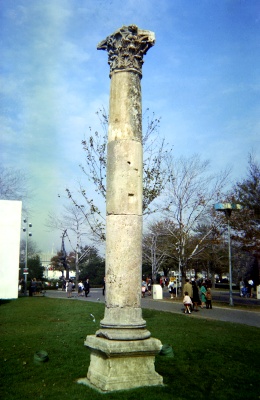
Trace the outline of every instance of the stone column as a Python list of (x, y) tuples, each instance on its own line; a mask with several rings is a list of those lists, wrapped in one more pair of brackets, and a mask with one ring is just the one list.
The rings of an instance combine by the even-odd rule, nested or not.
[(143, 56), (155, 42), (155, 37), (153, 32), (142, 30), (134, 26), (124, 26), (108, 37), (98, 45), (98, 49), (107, 50), (111, 81), (107, 156), (106, 239), (106, 300), (105, 315), (95, 336), (88, 336), (85, 343), (91, 350), (91, 362), (88, 373), (89, 382), (104, 391), (125, 389), (141, 386), (162, 384), (162, 378), (154, 371), (154, 356), (161, 350), (161, 344), (159, 340), (152, 338), (150, 333), (146, 328), (146, 321), (142, 318), (141, 299), (142, 235), (142, 172), (143, 166), (141, 84)]
[(106, 306), (104, 318), (101, 322), (101, 329), (99, 334), (113, 339), (136, 339), (147, 338), (151, 334), (145, 329), (146, 323), (142, 318), (141, 303), (142, 230), (142, 171), (143, 167), (142, 144), (141, 74), (143, 59), (143, 55), (154, 43), (155, 38), (152, 32), (140, 30), (134, 26), (121, 28), (98, 45), (98, 49), (108, 50), (111, 82), (110, 91), (109, 121), (107, 154), (106, 237)]

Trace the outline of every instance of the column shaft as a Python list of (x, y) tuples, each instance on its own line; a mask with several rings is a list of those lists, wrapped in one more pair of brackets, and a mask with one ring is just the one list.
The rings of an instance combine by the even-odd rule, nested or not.
[(112, 72), (111, 78), (109, 124), (107, 156), (107, 204), (106, 235), (107, 239), (106, 248), (106, 306), (104, 318), (101, 322), (101, 327), (128, 327), (133, 329), (145, 326), (145, 322), (142, 318), (141, 305), (141, 290), (142, 240), (142, 125), (141, 93), (140, 75), (135, 72)]

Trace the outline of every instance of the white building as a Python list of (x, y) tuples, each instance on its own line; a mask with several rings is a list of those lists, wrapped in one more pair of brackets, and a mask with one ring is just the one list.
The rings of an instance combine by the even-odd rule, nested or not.
[[(48, 280), (57, 280), (62, 276), (62, 272), (57, 270), (52, 270), (51, 259), (58, 253), (54, 253), (53, 249), (52, 252), (47, 252), (43, 253), (43, 252), (39, 254), (41, 262), (41, 264), (44, 268), (44, 270), (43, 277)], [(69, 275), (71, 278), (75, 277), (75, 271), (69, 271)], [(64, 271), (64, 276), (66, 275), (66, 271)]]
[(57, 279), (61, 276), (61, 272), (56, 270), (52, 270), (51, 264), (51, 260), (56, 254), (55, 255), (52, 249), (52, 252), (47, 252), (43, 253), (43, 252), (39, 254), (41, 262), (41, 264), (44, 268), (44, 272), (43, 274), (44, 278), (48, 280)]

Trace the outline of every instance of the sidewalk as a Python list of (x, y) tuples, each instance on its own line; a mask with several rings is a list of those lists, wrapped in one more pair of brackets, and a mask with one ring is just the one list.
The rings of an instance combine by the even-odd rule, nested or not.
[[(193, 312), (189, 315), (184, 316), (188, 318), (201, 318), (248, 325), (260, 328), (260, 306), (258, 311), (244, 310), (222, 306), (224, 307), (215, 307), (213, 302), (213, 309), (201, 309), (197, 312)], [(183, 314), (183, 303), (179, 300), (172, 300), (166, 296), (163, 300), (153, 300), (152, 296), (148, 296), (141, 299), (141, 307), (145, 309), (149, 309), (180, 314)], [(67, 299), (67, 295), (65, 291), (49, 290), (46, 291), (46, 297), (61, 298), (71, 301), (76, 300), (94, 302), (105, 302), (105, 298), (102, 294), (102, 289), (96, 288), (92, 288), (88, 297), (78, 297), (76, 292), (73, 292), (72, 299)]]
[[(193, 312), (189, 315), (185, 315), (189, 318), (200, 318), (216, 320), (227, 322), (238, 323), (256, 327), (260, 328), (260, 312), (254, 311), (250, 311), (238, 309), (233, 309), (226, 307), (215, 307), (214, 304), (212, 309), (200, 308), (198, 312)], [(142, 308), (158, 310), (181, 314), (184, 309), (182, 302), (174, 300), (170, 302), (170, 299), (160, 300), (151, 300), (145, 297), (142, 301)]]

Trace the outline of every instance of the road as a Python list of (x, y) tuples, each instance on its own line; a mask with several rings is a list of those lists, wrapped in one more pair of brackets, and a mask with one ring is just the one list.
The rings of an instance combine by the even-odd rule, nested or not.
[[(254, 299), (239, 298), (239, 293), (234, 293), (233, 297), (235, 306), (233, 307), (228, 306), (229, 302), (229, 292), (227, 291), (212, 290), (213, 298), (213, 306), (212, 310), (203, 308), (204, 309), (199, 309), (199, 312), (194, 312), (190, 315), (187, 315), (188, 318), (202, 318), (222, 321), (243, 324), (260, 328), (260, 300)], [(171, 300), (167, 289), (164, 289), (163, 294), (163, 300), (154, 300), (151, 295), (141, 299), (141, 307), (145, 309), (151, 309), (179, 314), (183, 312), (183, 307), (181, 299), (177, 299)], [(77, 293), (73, 292), (72, 299), (68, 299), (70, 301), (76, 300), (80, 301), (97, 302), (105, 303), (105, 296), (102, 295), (102, 289), (96, 288), (92, 288), (88, 297), (77, 296)], [(47, 290), (45, 295), (47, 297), (67, 299), (66, 292), (59, 290)], [(254, 311), (247, 309), (236, 308), (237, 304), (242, 305), (252, 305)], [(218, 306), (214, 306), (214, 301), (222, 301), (224, 305)]]

